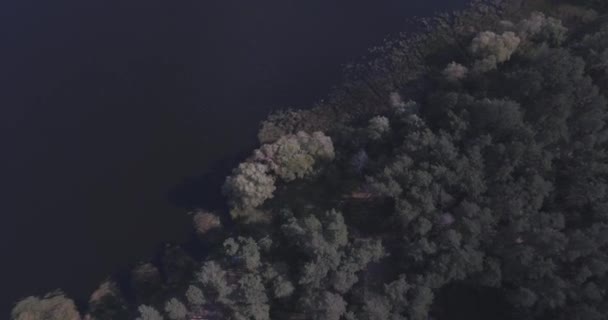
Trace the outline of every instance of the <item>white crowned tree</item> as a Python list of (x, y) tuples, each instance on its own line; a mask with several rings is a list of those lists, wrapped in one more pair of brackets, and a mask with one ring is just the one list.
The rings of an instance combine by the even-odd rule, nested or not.
[(81, 317), (73, 301), (65, 296), (62, 292), (57, 291), (45, 295), (42, 299), (37, 297), (31, 296), (21, 300), (16, 304), (11, 313), (11, 320), (36, 320), (40, 319), (49, 320), (80, 320)]
[(234, 207), (246, 208), (249, 207), (256, 207), (260, 205), (266, 200), (272, 198), (275, 190), (275, 178), (269, 174), (269, 169), (267, 165), (257, 162), (244, 162), (239, 165), (226, 180), (223, 186), (223, 192), (229, 199), (230, 204)]
[(472, 40), (470, 49), (473, 54), (477, 55), (479, 59), (475, 63), (473, 69), (479, 72), (484, 72), (496, 69), (498, 64), (508, 61), (519, 46), (521, 42), (521, 40), (514, 32), (508, 31), (501, 34), (497, 34), (491, 31), (485, 31), (480, 33)]
[(163, 316), (155, 309), (153, 307), (146, 305), (142, 305), (138, 307), (138, 310), (140, 315), (139, 316), (136, 320), (164, 320)]

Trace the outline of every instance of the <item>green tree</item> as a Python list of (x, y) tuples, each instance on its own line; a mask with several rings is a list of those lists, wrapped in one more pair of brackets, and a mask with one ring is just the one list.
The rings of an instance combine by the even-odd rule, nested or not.
[(275, 178), (268, 174), (269, 168), (265, 165), (260, 163), (244, 162), (239, 165), (226, 180), (223, 186), (223, 192), (229, 199), (231, 205), (239, 208), (256, 207), (262, 204), (266, 200), (272, 198), (275, 190)]
[(301, 131), (296, 134), (286, 135), (271, 144), (266, 144), (254, 151), (251, 161), (262, 163), (268, 166), (271, 172), (281, 179), (288, 182), (309, 176), (314, 173), (314, 165), (318, 162), (324, 160), (331, 160), (335, 157), (334, 148), (331, 138), (320, 132), (316, 132), (309, 134)]
[(306, 294), (302, 299), (301, 304), (304, 311), (312, 320), (339, 320), (346, 312), (346, 303), (340, 295), (327, 291), (314, 291)]
[(485, 31), (480, 33), (472, 40), (470, 49), (472, 53), (478, 56), (479, 58), (475, 63), (473, 69), (480, 72), (484, 72), (496, 69), (498, 64), (508, 61), (520, 44), (521, 40), (514, 32), (505, 32), (501, 34), (497, 34), (492, 31)]
[(192, 306), (198, 307), (203, 305), (207, 302), (206, 301), (204, 294), (201, 289), (193, 285), (190, 285), (187, 290), (185, 294), (187, 302)]
[(226, 276), (226, 272), (219, 264), (214, 261), (206, 261), (203, 265), (200, 271), (196, 276), (199, 283), (201, 283), (203, 289), (206, 294), (205, 296), (212, 298), (218, 301), (225, 301), (226, 297), (232, 292), (232, 288), (227, 281)]
[(239, 237), (235, 238), (229, 238), (223, 243), (225, 255), (232, 261), (239, 265), (243, 265), (247, 270), (252, 271), (256, 270), (261, 264), (260, 252), (256, 241), (251, 238)]
[(373, 140), (377, 140), (381, 138), (386, 133), (390, 131), (390, 124), (389, 119), (383, 116), (377, 116), (370, 119), (367, 129), (369, 138)]
[(138, 308), (139, 313), (139, 317), (135, 320), (161, 320), (165, 319), (163, 317), (157, 310), (150, 306), (146, 305), (140, 305)]
[(269, 320), (270, 318), (269, 312), (270, 308), (268, 304), (268, 298), (266, 294), (266, 290), (262, 282), (262, 280), (258, 275), (246, 274), (239, 279), (236, 287), (232, 294), (230, 301), (230, 307), (234, 314), (234, 318), (237, 319)]
[(164, 309), (169, 319), (176, 320), (183, 320), (187, 318), (188, 314), (188, 310), (186, 306), (181, 302), (175, 298), (172, 298), (165, 303), (165, 305)]

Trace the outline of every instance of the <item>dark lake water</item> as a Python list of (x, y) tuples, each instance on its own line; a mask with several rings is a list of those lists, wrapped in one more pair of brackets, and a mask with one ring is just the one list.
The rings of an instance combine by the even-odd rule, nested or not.
[(197, 197), (197, 181), (186, 196), (171, 192), (188, 178), (200, 176), (221, 165), (223, 159), (255, 146), (258, 122), (271, 110), (289, 106), (305, 106), (325, 96), (333, 85), (339, 82), (341, 65), (363, 55), (368, 47), (379, 44), (385, 36), (405, 29), (406, 18), (464, 6), (465, 0), (297, 0), (196, 0), (166, 1), (150, 0), (0, 0), (0, 253), (0, 314), (6, 314), (16, 299), (60, 287), (74, 298), (85, 298), (112, 271), (147, 258), (162, 241), (180, 242), (187, 238), (191, 229), (184, 207), (207, 196), (204, 182)]

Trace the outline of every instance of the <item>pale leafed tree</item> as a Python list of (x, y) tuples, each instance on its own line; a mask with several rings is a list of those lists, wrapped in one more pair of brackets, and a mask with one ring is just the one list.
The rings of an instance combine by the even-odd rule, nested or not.
[(317, 216), (311, 215), (298, 219), (294, 217), (290, 217), (281, 227), (282, 233), (288, 238), (290, 242), (294, 243), (302, 253), (309, 257), (309, 260), (300, 267), (299, 283), (311, 287), (319, 287), (325, 284), (326, 278), (328, 273), (336, 269), (339, 265), (342, 254), (341, 249), (348, 243), (348, 230), (341, 213), (335, 210), (331, 210)]
[(281, 263), (277, 264), (265, 264), (262, 272), (261, 273), (264, 280), (267, 285), (275, 298), (283, 298), (291, 296), (295, 290), (293, 283), (288, 279), (288, 268), (287, 264)]
[(229, 305), (234, 314), (234, 318), (246, 320), (246, 319), (259, 320), (270, 320), (270, 308), (268, 304), (268, 298), (266, 294), (266, 290), (262, 282), (262, 280), (258, 275), (250, 274), (246, 274), (239, 279), (231, 297)]
[(391, 316), (391, 306), (386, 296), (371, 294), (364, 301), (360, 319), (361, 318), (368, 320), (378, 320), (393, 319)]
[(230, 203), (234, 210), (233, 216), (241, 216), (246, 215), (248, 208), (256, 208), (272, 197), (276, 188), (275, 183), (277, 178), (286, 182), (312, 175), (315, 171), (314, 166), (317, 162), (334, 158), (334, 148), (331, 138), (320, 132), (308, 133), (301, 131), (296, 134), (285, 135), (273, 143), (266, 144), (254, 151), (252, 156), (233, 170), (232, 175), (227, 178), (223, 186), (223, 192), (229, 199)]
[(175, 298), (172, 298), (166, 302), (164, 309), (169, 319), (174, 320), (183, 320), (187, 319), (188, 314), (188, 310), (186, 306), (181, 302)]
[(330, 280), (331, 284), (336, 291), (343, 293), (348, 292), (354, 284), (356, 284), (359, 280), (358, 273), (367, 268), (368, 264), (372, 262), (377, 262), (386, 255), (385, 249), (382, 245), (380, 240), (362, 239), (358, 239), (348, 247), (337, 270), (333, 274)]
[(157, 310), (150, 306), (146, 305), (140, 305), (138, 308), (139, 313), (139, 317), (135, 320), (164, 320), (164, 318)]
[(521, 41), (521, 39), (513, 32), (508, 31), (501, 34), (497, 34), (491, 31), (485, 31), (478, 34), (471, 42), (471, 52), (478, 56), (479, 58), (475, 63), (474, 70), (481, 72), (485, 72), (496, 68), (498, 64), (508, 61), (519, 46)]
[(62, 292), (57, 291), (46, 295), (42, 298), (32, 296), (21, 300), (16, 304), (11, 313), (12, 320), (80, 320), (81, 317), (73, 301), (65, 296)]
[(383, 116), (375, 116), (369, 120), (367, 129), (368, 135), (372, 140), (376, 140), (381, 139), (384, 135), (390, 131), (390, 123), (388, 118)]
[(258, 135), (258, 140), (262, 143), (272, 143), (279, 139), (283, 136), (294, 133), (294, 129), (300, 125), (305, 117), (307, 111), (303, 110), (295, 110), (289, 109), (275, 112), (269, 115), (266, 120), (262, 121)]
[(412, 100), (404, 101), (401, 95), (397, 92), (393, 92), (389, 94), (389, 104), (391, 108), (395, 113), (400, 115), (407, 114), (414, 114), (418, 112), (419, 106), (416, 102)]
[(205, 297), (201, 289), (193, 285), (190, 285), (186, 291), (185, 295), (187, 301), (189, 305), (198, 307), (203, 305), (207, 302), (206, 301)]
[(540, 12), (533, 12), (529, 18), (521, 20), (515, 27), (520, 38), (525, 39), (538, 39), (542, 41), (547, 41), (553, 44), (558, 45), (562, 43), (565, 39), (567, 31), (567, 28), (563, 26), (561, 21), (552, 17), (548, 17), (544, 14)]
[(284, 136), (271, 144), (266, 144), (254, 151), (250, 161), (262, 163), (268, 166), (271, 172), (280, 178), (285, 181), (290, 181), (308, 176), (314, 173), (314, 165), (321, 160), (330, 160), (334, 158), (334, 148), (331, 138), (320, 132), (315, 132), (311, 134), (301, 131), (296, 134), (292, 134)]
[(270, 114), (266, 120), (262, 121), (258, 135), (258, 139), (260, 143), (265, 144), (272, 143), (284, 136), (294, 134), (301, 131), (312, 133), (310, 132), (322, 131), (331, 126), (333, 120), (324, 112), (323, 108), (313, 108), (311, 109), (290, 109), (277, 111)]
[(304, 310), (312, 320), (339, 320), (346, 312), (346, 303), (342, 297), (338, 294), (333, 293), (329, 291), (317, 291), (303, 296), (301, 304)]
[(234, 207), (246, 208), (249, 207), (256, 207), (262, 204), (266, 200), (272, 198), (275, 190), (275, 178), (269, 174), (269, 169), (267, 165), (257, 162), (244, 162), (239, 165), (226, 180), (223, 186), (223, 192), (229, 199), (230, 204)]
[(197, 233), (201, 235), (205, 234), (211, 230), (216, 229), (221, 227), (221, 222), (219, 217), (215, 214), (203, 210), (199, 210), (194, 213), (193, 218), (193, 224)]
[(109, 296), (118, 295), (119, 293), (118, 287), (115, 282), (111, 281), (105, 281), (93, 292), (90, 298), (90, 302), (93, 303), (103, 300), (105, 297)]
[(398, 92), (391, 92), (389, 96), (389, 103), (391, 107), (396, 109), (405, 107), (405, 103), (406, 104), (403, 100), (401, 96)]
[(222, 301), (233, 291), (226, 278), (226, 272), (219, 264), (214, 261), (205, 262), (200, 271), (196, 276), (198, 281), (202, 286), (205, 293), (210, 295), (213, 298)]
[(346, 245), (348, 241), (348, 228), (345, 222), (344, 217), (341, 212), (334, 209), (327, 211), (321, 216), (324, 231), (323, 233), (325, 238), (330, 244), (338, 247), (342, 247)]
[(292, 282), (288, 280), (284, 277), (280, 275), (273, 279), (272, 286), (272, 291), (275, 298), (283, 298), (291, 296), (295, 290), (295, 288)]
[(452, 62), (446, 66), (442, 73), (446, 80), (450, 81), (451, 82), (455, 82), (462, 79), (466, 77), (468, 72), (468, 68), (460, 64), (455, 62)]
[(260, 265), (260, 254), (258, 244), (252, 238), (238, 237), (236, 238), (229, 238), (225, 241), (223, 245), (225, 254), (238, 264), (244, 266), (248, 270), (253, 271), (257, 269)]
[(102, 283), (92, 294), (89, 301), (89, 312), (93, 317), (94, 320), (103, 320), (124, 317), (127, 311), (127, 305), (117, 285), (114, 281), (108, 280)]

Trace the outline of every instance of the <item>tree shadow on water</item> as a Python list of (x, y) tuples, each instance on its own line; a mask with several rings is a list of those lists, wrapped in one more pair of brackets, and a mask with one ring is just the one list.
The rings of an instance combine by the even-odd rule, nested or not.
[(237, 166), (248, 155), (248, 151), (230, 155), (222, 158), (211, 165), (207, 169), (203, 174), (186, 178), (180, 183), (169, 190), (168, 195), (168, 199), (171, 205), (189, 210), (193, 210), (199, 208), (219, 212), (227, 212), (226, 198), (221, 194), (221, 187), (227, 177), (233, 168)]
[[(209, 166), (205, 172), (199, 175), (186, 178), (180, 183), (169, 189), (167, 196), (169, 203), (173, 206), (191, 211), (198, 209), (210, 210), (220, 215), (222, 221), (227, 220), (228, 207), (225, 198), (221, 192), (221, 186), (233, 168), (247, 156), (248, 152), (242, 152), (224, 157)], [(210, 245), (201, 241), (193, 229), (190, 235), (182, 244), (163, 242), (157, 245), (151, 257), (147, 260), (160, 270), (167, 269), (167, 262), (175, 259), (167, 259), (168, 254), (183, 251), (186, 255), (182, 255), (183, 260), (201, 261), (208, 254)], [(140, 302), (133, 286), (133, 271), (140, 262), (133, 262), (120, 268), (112, 274), (111, 278), (117, 283), (123, 296), (131, 306)], [(163, 290), (172, 290), (163, 278)], [(87, 304), (85, 300), (77, 302), (84, 308)], [(137, 310), (130, 310), (131, 313)]]
[(440, 289), (434, 303), (433, 319), (440, 320), (484, 320), (488, 319), (503, 320), (514, 320), (514, 312), (507, 302), (503, 292), (497, 288), (482, 287), (469, 285), (459, 282), (446, 285)]

